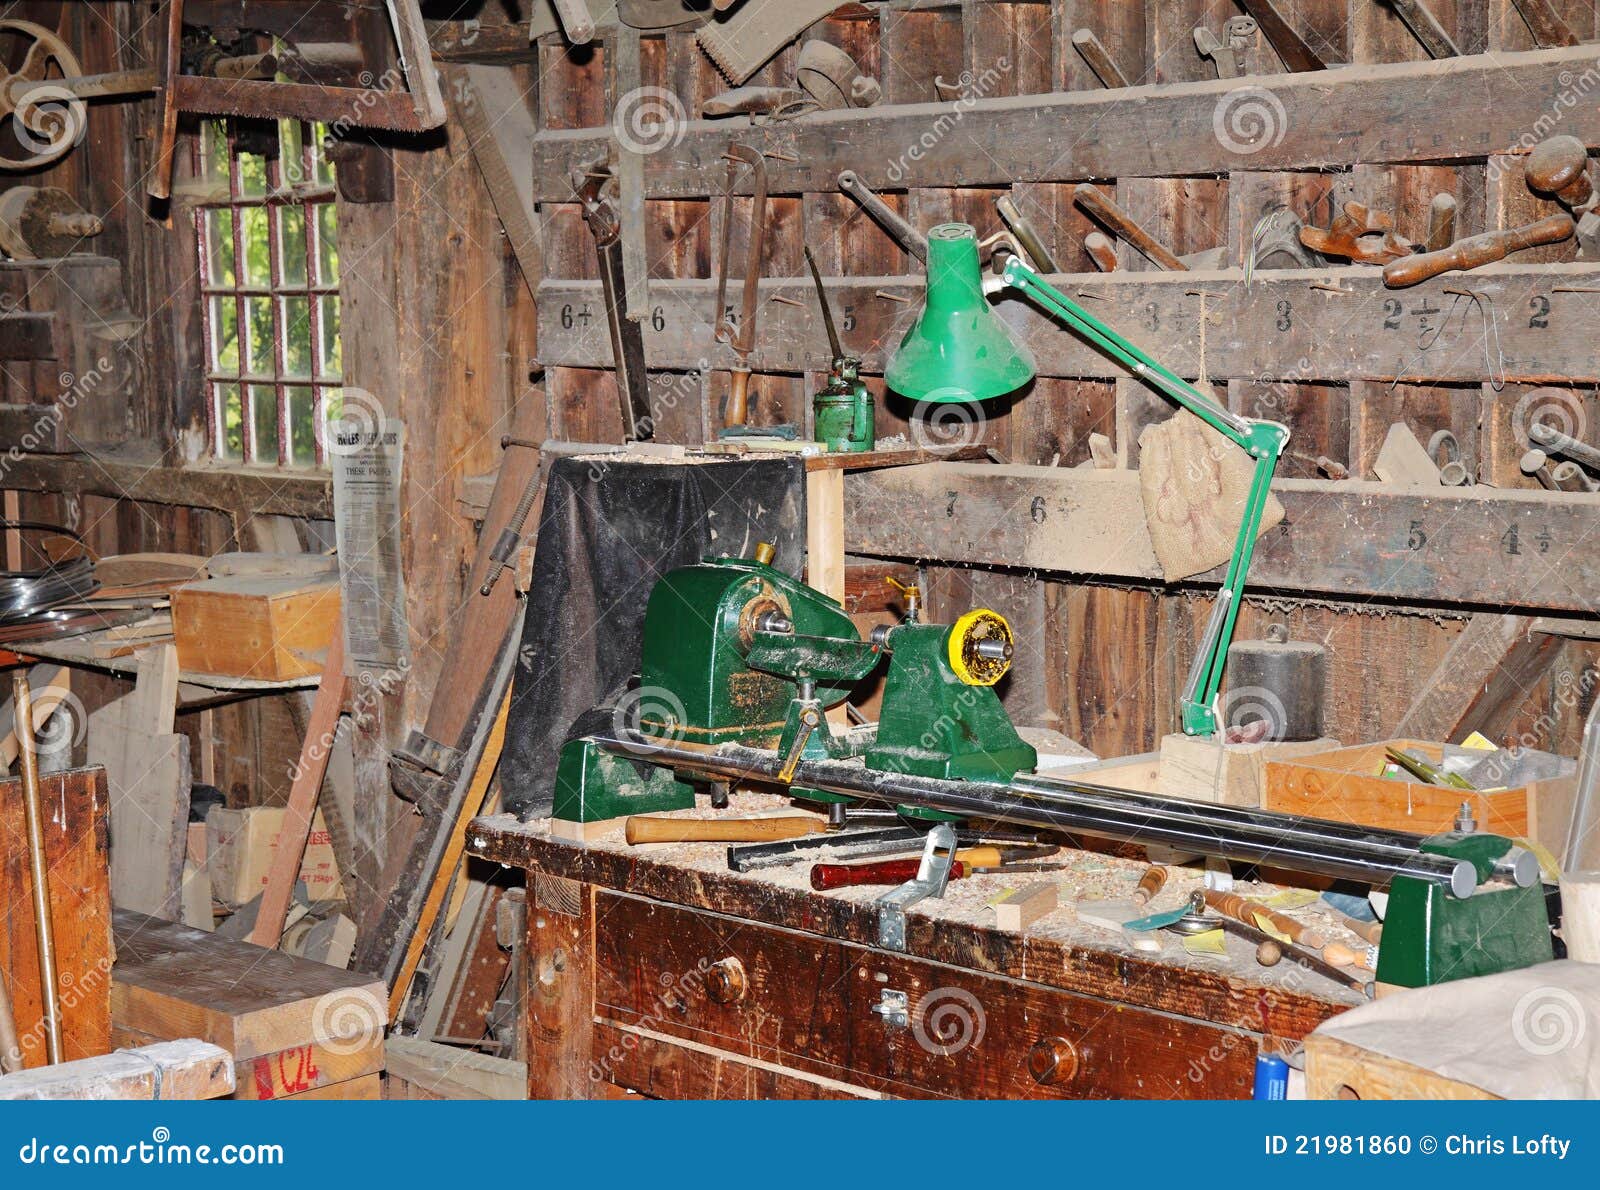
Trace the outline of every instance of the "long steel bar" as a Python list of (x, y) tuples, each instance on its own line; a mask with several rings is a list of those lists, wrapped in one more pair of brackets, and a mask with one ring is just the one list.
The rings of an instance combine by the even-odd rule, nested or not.
[[(1252, 863), (1264, 863), (1325, 876), (1385, 885), (1398, 874), (1444, 884), (1457, 896), (1468, 896), (1477, 885), (1476, 869), (1466, 861), (1419, 851), (1404, 853), (1387, 846), (1308, 830), (1306, 820), (1264, 812), (1252, 823), (1214, 812), (1218, 807), (1157, 799), (1161, 813), (1152, 806), (1119, 801), (1119, 790), (1055, 779), (1049, 789), (991, 782), (944, 780), (871, 769), (850, 761), (816, 760), (799, 763), (793, 785), (859, 796), (870, 801), (900, 804), (1135, 843), (1155, 844)], [(783, 761), (775, 752), (732, 745), (712, 747), (681, 742), (668, 743), (630, 733), (590, 737), (605, 752), (708, 775), (775, 782)]]

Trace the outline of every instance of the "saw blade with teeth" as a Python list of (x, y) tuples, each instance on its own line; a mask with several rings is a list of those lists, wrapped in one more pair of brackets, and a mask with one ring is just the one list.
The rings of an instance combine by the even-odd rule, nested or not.
[(817, 22), (840, 6), (839, 0), (746, 0), (730, 17), (704, 26), (696, 34), (697, 41), (728, 81), (736, 85), (743, 83), (784, 48)]

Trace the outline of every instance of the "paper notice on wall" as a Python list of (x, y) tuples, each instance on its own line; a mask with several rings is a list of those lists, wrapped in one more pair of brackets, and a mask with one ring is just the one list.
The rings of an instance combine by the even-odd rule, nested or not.
[(376, 674), (383, 678), (403, 671), (409, 666), (409, 634), (402, 563), (401, 494), (405, 425), (399, 419), (352, 418), (330, 422), (329, 431), (347, 677)]

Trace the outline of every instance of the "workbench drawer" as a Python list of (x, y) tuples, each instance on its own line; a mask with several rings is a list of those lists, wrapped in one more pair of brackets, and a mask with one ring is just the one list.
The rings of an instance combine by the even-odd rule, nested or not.
[(1255, 1035), (1202, 1022), (774, 927), (601, 890), (595, 904), (595, 1011), (602, 1032), (613, 1025), (681, 1039), (700, 1047), (893, 1095), (974, 1098), (1241, 1098), (1250, 1094), (1258, 1042)]

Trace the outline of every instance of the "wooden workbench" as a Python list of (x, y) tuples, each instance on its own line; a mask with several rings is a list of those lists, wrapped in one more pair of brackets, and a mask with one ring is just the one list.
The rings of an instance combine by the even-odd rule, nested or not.
[[(615, 829), (584, 847), (550, 838), (547, 824), (500, 816), (475, 819), (467, 836), (471, 852), (528, 871), (528, 988), (529, 1088), (531, 1098), (600, 1098), (624, 1089), (664, 1098), (892, 1097), (1235, 1098), (1250, 1096), (1256, 1055), (1265, 1037), (1298, 1040), (1326, 1018), (1359, 1002), (1358, 994), (1290, 967), (1260, 968), (1246, 945), (1230, 937), (1227, 957), (1193, 957), (1169, 934), (1159, 955), (1137, 952), (1123, 937), (1077, 919), (1073, 901), (1129, 895), (1144, 865), (1139, 859), (1068, 849), (1053, 872), (1023, 876), (980, 875), (950, 885), (945, 899), (911, 907), (904, 955), (877, 948), (876, 887), (817, 894), (808, 887), (808, 863), (743, 875), (730, 872), (722, 845), (682, 844), (630, 849)], [(1057, 882), (1062, 906), (1020, 934), (997, 929), (989, 901), (1002, 890), (1043, 879)], [(1175, 907), (1198, 882), (1198, 872), (1178, 868), (1153, 907)], [(886, 992), (906, 992), (911, 1019), (897, 1025), (878, 1012)], [(782, 805), (778, 798), (739, 794), (734, 811)]]

